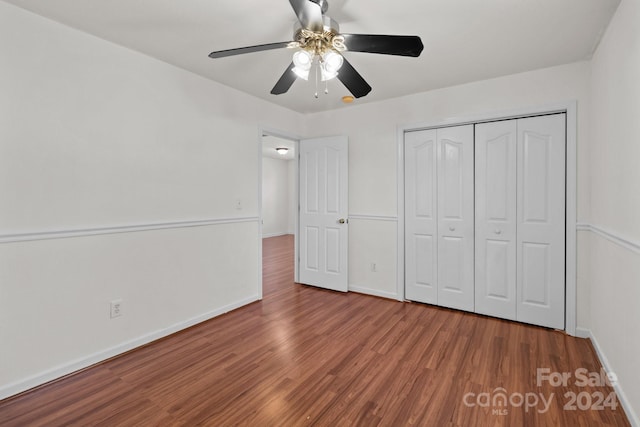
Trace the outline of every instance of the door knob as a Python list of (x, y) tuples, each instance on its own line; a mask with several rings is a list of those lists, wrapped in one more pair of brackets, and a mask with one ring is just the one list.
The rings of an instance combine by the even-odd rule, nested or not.
[(497, 229), (495, 230), (495, 234), (499, 235), (503, 232), (501, 230)]
[(343, 224), (347, 223), (347, 220), (342, 218), (338, 220), (338, 223)]
[(449, 230), (453, 232), (454, 230), (455, 232), (455, 227), (454, 226), (450, 226), (449, 229)]

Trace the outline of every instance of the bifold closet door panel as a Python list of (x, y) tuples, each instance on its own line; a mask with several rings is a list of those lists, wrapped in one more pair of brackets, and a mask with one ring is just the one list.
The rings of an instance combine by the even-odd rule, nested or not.
[(438, 226), (437, 263), (438, 305), (474, 312), (474, 125), (466, 125), (437, 129), (437, 210)]
[(565, 297), (565, 153), (566, 147), (565, 114), (559, 114), (522, 119), (518, 119), (517, 206), (518, 211), (517, 238), (517, 320), (552, 328), (564, 329)]
[(404, 149), (405, 159), (405, 297), (409, 300), (433, 304), (438, 304), (437, 293), (437, 208), (436, 199), (437, 195), (436, 130), (406, 132)]
[(517, 123), (515, 119), (496, 122), (478, 124), (475, 128), (475, 234), (475, 312), (512, 320), (516, 320), (516, 199)]

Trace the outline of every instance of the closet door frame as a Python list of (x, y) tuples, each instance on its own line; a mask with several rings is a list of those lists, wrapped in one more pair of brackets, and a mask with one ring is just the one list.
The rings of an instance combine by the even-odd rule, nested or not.
[(577, 222), (577, 101), (570, 101), (562, 103), (498, 112), (492, 112), (438, 121), (397, 126), (397, 168), (398, 196), (397, 207), (398, 211), (397, 278), (397, 296), (400, 301), (405, 301), (405, 274), (404, 231), (405, 227), (404, 220), (404, 138), (406, 132), (479, 123), (557, 113), (566, 113), (566, 212), (565, 235), (566, 242), (565, 255), (565, 332), (572, 336), (576, 336), (576, 326), (577, 304), (576, 298), (577, 288), (577, 244), (576, 240)]

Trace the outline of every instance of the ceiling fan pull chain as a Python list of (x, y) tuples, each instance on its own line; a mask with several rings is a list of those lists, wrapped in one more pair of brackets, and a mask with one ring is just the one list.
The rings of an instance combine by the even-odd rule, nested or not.
[(325, 80), (325, 88), (324, 93), (327, 94), (329, 93), (328, 86), (328, 80)]
[(315, 68), (315, 82), (316, 90), (314, 95), (316, 99), (319, 98), (318, 89), (319, 84), (318, 81), (318, 72), (319, 64), (317, 64), (317, 66)]

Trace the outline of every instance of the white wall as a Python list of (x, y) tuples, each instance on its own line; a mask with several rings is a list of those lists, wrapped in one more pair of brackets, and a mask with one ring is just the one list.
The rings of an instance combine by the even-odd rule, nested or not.
[[(257, 298), (259, 292), (258, 175), (260, 126), (300, 133), (304, 117), (174, 67), (0, 2), (0, 229), (0, 399)], [(109, 301), (122, 297), (124, 316), (109, 320)], [(152, 224), (148, 231), (133, 232), (127, 227)], [(74, 237), (58, 238), (61, 230)], [(237, 198), (242, 201), (242, 210), (235, 209)], [(162, 222), (167, 229), (152, 229)]]
[(296, 192), (298, 187), (297, 186), (298, 175), (297, 174), (297, 164), (295, 160), (288, 160), (288, 198), (287, 205), (288, 203), (287, 234), (294, 234), (297, 214), (298, 213)]
[[(349, 282), (352, 289), (383, 296), (395, 297), (397, 280), (397, 224), (393, 219), (397, 218), (397, 130), (400, 125), (433, 124), (455, 118), (495, 112), (498, 117), (504, 111), (551, 104), (576, 99), (578, 103), (578, 221), (588, 217), (589, 195), (587, 184), (588, 170), (588, 119), (590, 65), (587, 61), (571, 64), (426, 92), (382, 102), (351, 106), (337, 111), (308, 115), (309, 134), (315, 136), (331, 134), (343, 134), (349, 136), (349, 212), (350, 216), (349, 251)], [(578, 284), (578, 325), (588, 324), (588, 284), (581, 275)], [(578, 256), (582, 262), (586, 249), (579, 240)], [(372, 263), (376, 263), (378, 272), (371, 271)], [(333, 125), (327, 130), (327, 122)]]
[(593, 58), (591, 84), (592, 99), (589, 173), (591, 181), (590, 250), (590, 259), (588, 273), (591, 278), (591, 332), (612, 369), (620, 378), (620, 385), (633, 408), (636, 424), (640, 425), (640, 314), (640, 173), (640, 79), (640, 0), (623, 0)]
[(292, 233), (293, 227), (290, 222), (293, 218), (291, 202), (292, 195), (291, 192), (292, 185), (290, 173), (292, 160), (275, 159), (264, 155), (262, 167), (262, 193), (263, 237), (270, 237), (279, 236)]

